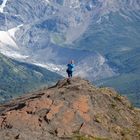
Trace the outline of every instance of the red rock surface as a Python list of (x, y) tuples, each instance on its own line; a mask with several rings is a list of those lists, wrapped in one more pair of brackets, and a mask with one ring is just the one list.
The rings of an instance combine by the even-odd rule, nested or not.
[(0, 140), (13, 140), (17, 139), (22, 140), (62, 140), (73, 139), (75, 132), (77, 132), (82, 135), (89, 135), (94, 137), (107, 138), (111, 140), (131, 139), (136, 140), (140, 140), (140, 112), (138, 109), (132, 108), (131, 104), (126, 98), (119, 95), (114, 91), (110, 89), (106, 88), (97, 88), (88, 82), (79, 78), (74, 78), (70, 80), (70, 82), (65, 79), (59, 82), (53, 87), (36, 92), (14, 100), (7, 104), (1, 105), (0, 110)]

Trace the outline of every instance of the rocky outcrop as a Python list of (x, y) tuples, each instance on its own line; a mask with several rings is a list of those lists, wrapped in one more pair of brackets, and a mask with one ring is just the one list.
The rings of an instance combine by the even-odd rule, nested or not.
[(107, 88), (97, 88), (95, 87), (87, 81), (79, 78), (74, 78), (69, 80), (65, 79), (60, 81), (54, 86), (47, 89), (43, 89), (37, 92), (16, 99), (7, 104), (1, 105), (0, 110), (0, 140), (13, 140), (17, 139), (22, 140), (65, 140), (69, 139), (74, 140), (79, 138), (74, 135), (86, 136), (86, 140), (90, 137), (89, 139), (94, 140), (95, 138), (115, 140), (140, 140), (140, 111), (134, 108), (128, 100), (124, 97), (117, 94), (114, 90)]

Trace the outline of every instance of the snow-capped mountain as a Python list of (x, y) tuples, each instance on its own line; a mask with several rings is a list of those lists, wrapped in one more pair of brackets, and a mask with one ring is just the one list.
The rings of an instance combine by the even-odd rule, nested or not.
[(28, 62), (32, 63), (48, 68), (48, 69), (65, 75), (65, 66), (70, 59), (74, 59), (77, 65), (76, 74), (94, 81), (102, 79), (116, 76), (121, 74), (121, 70), (118, 60), (115, 61), (115, 57), (110, 61), (111, 55), (116, 53), (117, 57), (119, 57), (118, 53), (123, 52), (133, 49), (128, 46), (126, 46), (125, 42), (130, 42), (127, 40), (131, 40), (132, 45), (134, 43), (136, 48), (138, 48), (139, 33), (140, 33), (138, 26), (139, 26), (140, 16), (140, 0), (29, 0), (31, 1), (23, 0), (2, 0), (0, 7), (0, 22), (1, 20), (0, 29), (0, 51), (4, 54), (8, 56), (19, 60)]

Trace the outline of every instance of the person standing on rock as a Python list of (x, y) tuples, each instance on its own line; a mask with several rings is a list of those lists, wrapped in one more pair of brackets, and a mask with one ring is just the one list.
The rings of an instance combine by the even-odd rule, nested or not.
[(73, 72), (75, 67), (74, 60), (71, 60), (69, 64), (67, 64), (67, 70), (66, 71), (68, 75), (68, 78), (71, 78), (73, 76)]

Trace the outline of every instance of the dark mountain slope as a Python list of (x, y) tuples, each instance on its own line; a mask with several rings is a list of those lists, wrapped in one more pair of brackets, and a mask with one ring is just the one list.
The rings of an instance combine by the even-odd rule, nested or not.
[(35, 90), (41, 87), (42, 86), (49, 84), (49, 85), (53, 83), (59, 79), (62, 78), (61, 76), (43, 68), (33, 65), (16, 61), (8, 58), (1, 54), (0, 55), (0, 101), (3, 101), (8, 100), (13, 97), (16, 96), (18, 96), (23, 93), (28, 92), (32, 90)]

